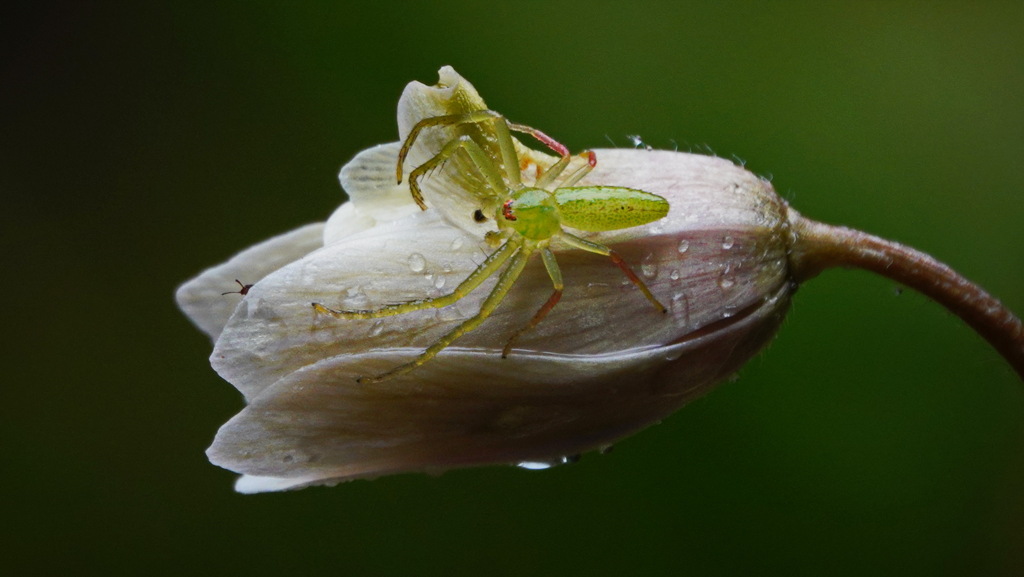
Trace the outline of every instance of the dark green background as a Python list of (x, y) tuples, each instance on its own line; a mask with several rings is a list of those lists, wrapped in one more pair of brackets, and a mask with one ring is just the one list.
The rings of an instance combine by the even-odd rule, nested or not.
[(1024, 387), (1003, 361), (964, 325), (927, 300), (863, 272), (831, 271), (802, 288), (779, 338), (739, 378), (604, 456), (587, 455), (579, 464), (539, 473), (496, 467), (428, 475), (406, 475), (284, 494), (243, 497), (232, 492), (233, 475), (208, 464), (203, 453), (218, 426), (243, 406), (240, 396), (207, 366), (210, 343), (175, 309), (171, 293), (180, 282), (254, 242), (326, 216), (343, 198), (335, 179), (339, 166), (366, 146), (396, 139), (394, 107), (405, 82), (436, 80), (436, 68), (450, 63), (475, 84), (494, 108), (555, 135), (574, 149), (630, 144), (626, 135), (638, 134), (654, 147), (713, 152), (742, 159), (806, 215), (867, 230), (930, 251), (1024, 312), (1024, 4), (839, 2), (445, 3), (34, 3), (4, 15), (0, 67), (0, 179), (3, 251), (3, 360), (12, 367), (2, 383), (2, 522), (0, 572), (223, 574), (442, 575), (615, 574), (1012, 575), (1024, 570)]

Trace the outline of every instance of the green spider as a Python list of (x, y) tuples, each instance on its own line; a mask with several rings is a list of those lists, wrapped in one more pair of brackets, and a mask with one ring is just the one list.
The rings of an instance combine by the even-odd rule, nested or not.
[[(539, 130), (513, 123), (493, 110), (478, 110), (467, 113), (426, 118), (415, 125), (408, 135), (398, 155), (397, 178), (401, 184), (405, 158), (420, 132), (425, 128), (491, 122), (502, 159), (500, 164), (493, 159), (467, 134), (451, 140), (432, 158), (412, 171), (409, 176), (410, 193), (421, 209), (427, 210), (418, 182), (427, 172), (441, 165), (460, 150), (464, 150), (493, 191), (500, 195), (478, 194), (485, 206), (473, 213), (478, 222), (492, 217), (498, 226), (498, 233), (489, 233), (489, 240), (505, 241), (448, 295), (386, 306), (370, 310), (334, 310), (317, 303), (312, 305), (317, 312), (344, 319), (368, 319), (391, 316), (429, 308), (443, 308), (460, 300), (508, 263), (476, 315), (464, 321), (435, 342), (413, 360), (374, 377), (359, 377), (359, 383), (373, 383), (410, 372), (430, 360), (459, 337), (477, 328), (504, 299), (535, 252), (539, 252), (554, 288), (553, 293), (527, 324), (512, 334), (504, 346), (502, 357), (508, 356), (517, 337), (538, 324), (560, 300), (564, 287), (561, 272), (549, 245), (555, 239), (568, 246), (608, 256), (639, 289), (658, 311), (665, 313), (666, 309), (618, 254), (606, 246), (583, 239), (564, 230), (563, 226), (593, 232), (623, 229), (650, 223), (665, 217), (669, 209), (669, 202), (661, 196), (630, 188), (607, 186), (573, 186), (596, 166), (596, 155), (590, 151), (582, 153), (587, 162), (583, 167), (570, 174), (553, 190), (547, 190), (564, 172), (572, 158), (567, 148)], [(520, 180), (519, 163), (510, 130), (529, 134), (562, 156), (559, 160), (539, 176), (533, 186), (525, 186)], [(502, 171), (501, 166), (514, 168)]]

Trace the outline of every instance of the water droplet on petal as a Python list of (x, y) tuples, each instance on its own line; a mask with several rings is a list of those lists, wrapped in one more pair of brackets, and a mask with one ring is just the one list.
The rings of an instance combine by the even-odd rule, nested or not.
[(690, 244), (688, 240), (684, 239), (679, 242), (678, 247), (678, 252), (682, 254), (688, 251)]
[(733, 237), (729, 235), (726, 235), (723, 240), (723, 244), (722, 245), (723, 249), (728, 250), (732, 248), (735, 244), (735, 241)]
[(456, 237), (451, 244), (451, 251), (457, 251), (463, 247), (464, 241), (462, 237)]
[(446, 283), (446, 277), (442, 275), (437, 275), (434, 279), (433, 285), (434, 283), (435, 288), (440, 289), (444, 287)]
[(385, 321), (378, 319), (371, 326), (369, 333), (370, 337), (374, 337), (378, 336), (382, 333), (385, 326)]
[(561, 457), (545, 461), (523, 461), (516, 464), (517, 467), (530, 470), (542, 470), (561, 465), (578, 462), (582, 456), (578, 454)]
[(658, 266), (655, 260), (653, 253), (646, 255), (641, 262), (641, 272), (646, 278), (651, 279), (657, 275), (658, 271)]
[(680, 274), (678, 270), (677, 269), (673, 269), (670, 274), (670, 276), (671, 280), (676, 281), (674, 280), (679, 280), (680, 276)]
[(414, 253), (409, 257), (408, 261), (410, 268), (413, 272), (422, 272), (425, 268), (426, 263), (425, 258), (420, 253)]
[(550, 468), (554, 465), (548, 462), (536, 461), (524, 461), (516, 464), (516, 467), (529, 470), (542, 470)]
[(720, 288), (728, 290), (732, 288), (735, 284), (735, 282), (732, 278), (728, 277), (722, 277), (719, 281)]

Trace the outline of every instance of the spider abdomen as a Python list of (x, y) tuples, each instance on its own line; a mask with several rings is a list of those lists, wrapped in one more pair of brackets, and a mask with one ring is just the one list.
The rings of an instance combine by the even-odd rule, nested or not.
[(659, 220), (667, 215), (670, 204), (663, 198), (657, 195), (639, 190), (622, 187), (600, 186), (558, 188), (553, 194), (563, 224), (576, 229), (594, 232), (616, 230), (638, 226)]

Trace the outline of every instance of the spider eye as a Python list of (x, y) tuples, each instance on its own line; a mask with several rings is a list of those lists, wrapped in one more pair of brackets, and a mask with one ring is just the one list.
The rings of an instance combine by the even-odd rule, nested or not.
[(480, 223), (487, 221), (486, 217), (481, 209), (476, 209), (473, 214), (473, 218), (475, 222)]

